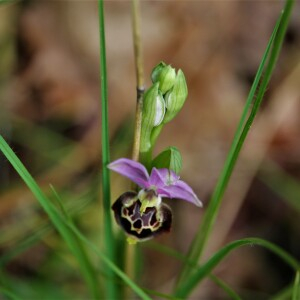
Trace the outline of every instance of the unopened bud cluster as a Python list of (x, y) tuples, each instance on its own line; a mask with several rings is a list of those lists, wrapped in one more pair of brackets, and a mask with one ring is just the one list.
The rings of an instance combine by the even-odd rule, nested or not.
[(144, 97), (143, 112), (142, 135), (143, 142), (141, 144), (141, 151), (147, 151), (151, 146), (152, 136), (155, 135), (155, 127), (162, 126), (172, 120), (178, 113), (181, 109), (187, 97), (188, 93), (186, 82), (183, 72), (179, 69), (177, 75), (174, 68), (161, 61), (152, 71), (151, 77), (153, 84), (147, 91)]

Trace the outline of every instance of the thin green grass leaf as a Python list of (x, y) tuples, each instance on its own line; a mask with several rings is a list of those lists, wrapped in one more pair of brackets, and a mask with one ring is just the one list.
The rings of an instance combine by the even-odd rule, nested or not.
[(230, 298), (231, 299), (238, 300), (242, 300), (238, 294), (226, 283), (222, 280), (216, 276), (212, 274), (208, 277), (214, 282), (225, 291)]
[(300, 191), (300, 185), (298, 180), (297, 180), (289, 174), (282, 168), (274, 162), (269, 160), (265, 161), (258, 175), (260, 180), (268, 186), (271, 190), (279, 195), (293, 209), (300, 212), (300, 203), (299, 199)]
[(1, 293), (6, 296), (8, 297), (8, 299), (15, 300), (19, 300), (21, 299), (14, 291), (13, 293), (13, 288), (12, 283), (8, 278), (6, 272), (5, 274), (3, 269), (0, 269), (0, 295), (1, 297)]
[(290, 300), (292, 296), (293, 288), (293, 286), (292, 285), (288, 285), (288, 286), (281, 290), (269, 299), (270, 300), (288, 300), (286, 299)]
[(83, 275), (89, 287), (91, 292), (96, 299), (100, 298), (99, 287), (94, 269), (91, 264), (81, 244), (78, 239), (69, 229), (65, 224), (63, 219), (60, 214), (59, 215), (50, 201), (49, 201), (33, 178), (0, 134), (0, 149), (32, 192), (43, 208), (46, 212), (53, 223), (62, 236), (77, 259), (81, 269)]
[[(74, 233), (85, 243), (93, 250), (94, 250), (99, 257), (103, 260), (105, 261), (105, 263), (109, 265), (111, 270), (115, 273), (119, 275), (133, 290), (136, 290), (136, 287), (126, 275), (124, 277), (124, 273), (119, 271), (119, 269), (114, 265), (116, 264), (111, 264), (109, 259), (102, 255), (100, 251), (95, 251), (95, 249), (97, 249), (94, 244), (93, 244), (86, 239), (78, 230), (73, 223), (71, 218), (68, 214), (59, 196), (57, 194), (57, 200), (59, 203), (59, 205), (66, 216), (66, 222), (67, 224)], [(110, 274), (108, 274), (107, 277), (108, 280), (112, 280), (114, 279), (110, 277)], [(140, 296), (145, 296), (144, 294), (140, 294)], [(140, 293), (141, 290), (137, 291)]]
[(21, 300), (21, 298), (20, 298), (15, 294), (11, 291), (5, 288), (0, 287), (0, 296), (1, 294), (1, 293), (9, 299), (14, 300)]
[(51, 227), (48, 225), (45, 226), (39, 229), (39, 230), (26, 238), (20, 242), (7, 252), (8, 253), (1, 254), (0, 259), (0, 268), (2, 268), (13, 259), (30, 248), (41, 240), (45, 235), (51, 231)]
[(300, 271), (297, 271), (296, 273), (293, 289), (292, 300), (299, 300), (300, 298)]
[(148, 243), (142, 244), (142, 247), (144, 247), (152, 249), (171, 257), (175, 258), (177, 260), (182, 261), (193, 266), (197, 265), (198, 264), (188, 260), (188, 257), (187, 257), (183, 254), (169, 247), (158, 243), (154, 241), (149, 241)]
[(50, 187), (55, 197), (57, 203), (63, 215), (66, 219), (68, 222), (72, 222), (72, 219), (70, 215), (67, 211), (60, 197), (55, 189), (51, 183), (50, 186)]
[(114, 264), (109, 258), (99, 251), (98, 247), (85, 238), (75, 226), (71, 224), (67, 224), (78, 237), (80, 239), (94, 251), (104, 263), (120, 277), (128, 286), (132, 288), (133, 291), (143, 299), (148, 300), (152, 299), (148, 296), (148, 295), (144, 293), (142, 289), (137, 286), (131, 279)]
[(159, 297), (158, 299), (166, 299), (175, 300), (179, 300), (181, 299), (170, 295), (165, 294), (149, 289), (142, 289), (146, 292), (151, 295)]
[[(197, 234), (190, 248), (188, 256), (190, 261), (198, 261), (202, 254), (216, 219), (222, 200), (225, 191), (242, 147), (253, 122), (261, 103), (268, 84), (275, 66), (286, 30), (294, 1), (292, 0), (287, 0), (284, 10), (277, 22), (268, 44), (248, 97), (243, 113), (232, 143), (229, 153), (225, 162), (223, 170), (218, 180), (207, 209), (205, 213)], [(179, 275), (176, 287), (180, 286), (183, 282), (192, 273), (192, 267), (188, 265), (184, 265), (183, 269)], [(245, 121), (250, 105), (254, 101), (252, 109), (246, 122)], [(256, 98), (254, 93), (258, 90)], [(268, 61), (266, 66), (267, 59)]]
[[(103, 0), (98, 0), (99, 27), (100, 45), (100, 66), (101, 88), (101, 97), (102, 119), (102, 191), (103, 213), (104, 240), (106, 248), (106, 253), (111, 260), (115, 262), (115, 242), (112, 229), (111, 210), (110, 178), (109, 170), (107, 166), (110, 161), (109, 142), (108, 113), (108, 99), (107, 80), (106, 57), (105, 31), (104, 12), (104, 5)], [(115, 279), (106, 281), (107, 298), (112, 299), (118, 299), (118, 290), (115, 284)], [(115, 275), (111, 272), (111, 278)]]
[(174, 294), (175, 297), (186, 298), (192, 291), (205, 277), (209, 275), (212, 271), (231, 251), (245, 245), (259, 245), (271, 251), (277, 255), (287, 263), (291, 267), (297, 271), (300, 270), (300, 263), (285, 251), (276, 245), (262, 239), (256, 238), (247, 238), (232, 242), (227, 245), (218, 251), (205, 263), (200, 267), (190, 276), (188, 280), (176, 290)]
[[(186, 263), (187, 264), (191, 264), (189, 265), (194, 266), (197, 264), (194, 262), (188, 261), (186, 256), (183, 254), (169, 247), (151, 241), (144, 246), (148, 247), (166, 255), (175, 258), (175, 259)], [(223, 289), (231, 299), (241, 299), (237, 293), (227, 284), (222, 280), (216, 276), (212, 274), (208, 274), (209, 278), (216, 283), (219, 287)]]
[(9, 4), (14, 4), (20, 2), (22, 2), (22, 0), (0, 0), (0, 5)]
[[(140, 288), (123, 272), (105, 255), (98, 249), (98, 247), (85, 238), (75, 226), (67, 220), (61, 216), (56, 207), (49, 201), (25, 167), (0, 134), (0, 149), (27, 185), (42, 206), (57, 229), (61, 234), (70, 248), (74, 253), (80, 263), (83, 263), (82, 269), (84, 268), (83, 272), (85, 276), (89, 276), (93, 275), (93, 280), (95, 280), (95, 284), (97, 284), (96, 278), (96, 274), (88, 269), (84, 269), (88, 267), (85, 263), (86, 255), (81, 253), (82, 245), (79, 241), (83, 242), (93, 250), (97, 255), (106, 265), (110, 269), (115, 273), (143, 299), (150, 300), (151, 298)], [(94, 298), (99, 298), (97, 294)], [(75, 235), (76, 239), (73, 239)], [(87, 272), (92, 272), (87, 274)]]

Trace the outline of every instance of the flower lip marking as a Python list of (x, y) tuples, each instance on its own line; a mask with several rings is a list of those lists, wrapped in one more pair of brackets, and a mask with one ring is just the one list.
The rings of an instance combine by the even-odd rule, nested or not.
[(138, 240), (142, 241), (150, 239), (155, 236), (161, 233), (170, 231), (172, 222), (172, 213), (170, 207), (162, 202), (159, 206), (147, 207), (144, 213), (141, 213), (141, 201), (137, 197), (137, 193), (132, 191), (128, 191), (121, 195), (115, 202), (112, 207), (117, 222), (132, 239), (133, 240)]
[(159, 169), (153, 168), (150, 175), (142, 164), (125, 158), (121, 158), (108, 165), (108, 168), (130, 179), (142, 188), (138, 193), (131, 191), (126, 192), (119, 197), (112, 206), (117, 223), (120, 225), (129, 236), (129, 242), (134, 243), (138, 240), (143, 241), (151, 238), (161, 233), (170, 231), (172, 220), (172, 212), (168, 205), (162, 202), (162, 197), (182, 199), (192, 203), (198, 206), (203, 206), (190, 186), (180, 179), (176, 173), (167, 169)]
[(109, 164), (108, 168), (128, 178), (134, 182), (142, 188), (142, 190), (150, 190), (155, 191), (158, 197), (174, 198), (184, 200), (194, 204), (197, 206), (201, 207), (202, 203), (189, 185), (183, 181), (179, 179), (179, 177), (176, 173), (165, 168), (161, 169), (152, 168), (150, 176), (145, 167), (141, 163), (125, 158), (121, 158)]

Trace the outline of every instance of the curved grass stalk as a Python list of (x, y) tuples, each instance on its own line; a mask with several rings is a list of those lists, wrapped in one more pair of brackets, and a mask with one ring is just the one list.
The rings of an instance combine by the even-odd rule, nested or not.
[(51, 202), (44, 194), (28, 171), (9, 146), (0, 134), (0, 149), (12, 165), (29, 188), (39, 202), (40, 204), (47, 213), (49, 217), (77, 259), (82, 273), (93, 296), (93, 298), (98, 299), (100, 298), (99, 285), (97, 281), (97, 277), (94, 269), (81, 243), (78, 239), (66, 226), (63, 219), (55, 210), (55, 208)]
[[(220, 176), (204, 216), (197, 234), (193, 241), (188, 254), (189, 260), (195, 262), (199, 260), (203, 252), (216, 219), (225, 191), (242, 147), (263, 99), (263, 97), (272, 74), (279, 54), (290, 16), (294, 2), (294, 0), (287, 0), (283, 11), (277, 22), (268, 44), (252, 86), (238, 126), (231, 147)], [(185, 264), (178, 278), (176, 288), (178, 289), (189, 276), (192, 272), (192, 266)], [(245, 121), (252, 102), (254, 101), (252, 109), (246, 122)], [(255, 96), (256, 90), (258, 95)]]
[[(195, 263), (188, 261), (185, 255), (171, 248), (156, 243), (150, 242), (147, 246), (153, 249), (165, 254), (166, 255), (175, 258), (175, 259), (186, 263), (192, 265), (190, 266), (195, 266)], [(240, 300), (242, 300), (241, 299), (237, 293), (227, 284), (221, 279), (213, 274), (209, 274), (208, 277), (216, 284), (226, 292), (226, 293), (231, 299)], [(173, 299), (182, 299), (177, 297), (176, 297)]]
[(1, 287), (0, 288), (0, 294), (3, 293), (1, 294), (8, 297), (8, 299), (15, 300), (21, 300), (21, 298), (20, 298), (15, 294), (9, 290), (5, 288)]
[(152, 299), (139, 287), (123, 272), (117, 267), (109, 257), (101, 252), (98, 247), (85, 238), (73, 224), (67, 220), (70, 218), (61, 217), (62, 215), (53, 204), (45, 195), (36, 182), (19, 159), (0, 134), (0, 150), (2, 152), (31, 191), (49, 217), (53, 224), (65, 241), (76, 258), (81, 268), (82, 273), (92, 293), (94, 299), (104, 298), (99, 295), (99, 285), (95, 271), (91, 264), (83, 246), (84, 243), (97, 254), (97, 255), (110, 271), (117, 275), (129, 286), (134, 290), (137, 295), (146, 300)]
[(242, 300), (242, 298), (227, 284), (222, 280), (216, 276), (212, 274), (208, 276), (210, 277), (210, 279), (217, 285), (223, 289), (231, 299), (236, 300)]
[(292, 300), (299, 300), (300, 298), (300, 271), (297, 271), (296, 274), (294, 284), (292, 298)]
[(269, 300), (288, 300), (286, 299), (290, 300), (292, 297), (293, 290), (293, 286), (292, 285), (288, 285), (288, 286), (279, 291), (276, 295), (272, 296)]
[[(104, 5), (103, 0), (98, 0), (99, 20), (100, 48), (100, 67), (101, 89), (102, 125), (102, 191), (103, 213), (104, 240), (106, 249), (106, 254), (111, 261), (115, 261), (116, 250), (115, 249), (115, 241), (112, 228), (111, 208), (110, 177), (109, 170), (107, 166), (110, 161), (109, 139), (108, 116), (108, 100), (107, 81), (106, 58), (105, 33), (104, 12)], [(112, 299), (118, 298), (118, 290), (115, 283), (114, 275), (109, 269), (109, 278), (106, 283), (107, 298)]]
[(242, 246), (248, 245), (252, 246), (255, 245), (259, 245), (271, 251), (280, 257), (296, 271), (299, 272), (300, 270), (300, 263), (285, 251), (279, 247), (274, 244), (259, 238), (247, 238), (232, 242), (227, 245), (218, 251), (205, 263), (200, 267), (190, 276), (188, 280), (175, 291), (174, 296), (185, 299), (192, 291), (205, 277), (209, 275), (212, 271), (231, 251), (236, 249)]

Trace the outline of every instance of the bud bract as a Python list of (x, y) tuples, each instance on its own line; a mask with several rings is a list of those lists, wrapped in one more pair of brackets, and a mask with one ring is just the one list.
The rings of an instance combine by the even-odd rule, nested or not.
[(155, 83), (159, 80), (159, 76), (162, 70), (162, 69), (166, 67), (166, 64), (164, 62), (160, 62), (157, 66), (156, 65), (152, 71), (151, 76), (151, 78), (153, 83)]
[(152, 162), (152, 167), (156, 167), (157, 169), (166, 168), (172, 171), (174, 171), (178, 175), (182, 168), (182, 159), (181, 155), (179, 151), (176, 147), (168, 147), (157, 156)]
[(173, 87), (164, 97), (167, 110), (166, 111), (163, 123), (166, 123), (170, 121), (176, 116), (183, 106), (188, 94), (188, 91), (186, 81), (183, 72), (179, 69)]
[(165, 111), (165, 104), (164, 99), (161, 93), (158, 88), (160, 83), (157, 83), (150, 87), (147, 91), (144, 97), (143, 108), (143, 115), (142, 122), (141, 135), (140, 152), (144, 152), (148, 151), (151, 147), (151, 134), (154, 128), (162, 123), (164, 117)]
[(143, 126), (146, 126), (152, 129), (154, 127), (160, 125), (164, 117), (165, 111), (165, 102), (163, 97), (161, 93), (158, 88), (160, 83), (156, 83), (147, 91), (144, 98), (143, 109)]
[(158, 82), (159, 84), (159, 89), (163, 95), (169, 91), (173, 86), (176, 78), (176, 72), (174, 68), (173, 68), (169, 65), (167, 65), (163, 62), (159, 64), (153, 69), (151, 77), (153, 82), (154, 83)]

